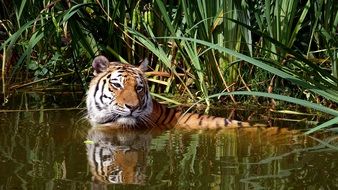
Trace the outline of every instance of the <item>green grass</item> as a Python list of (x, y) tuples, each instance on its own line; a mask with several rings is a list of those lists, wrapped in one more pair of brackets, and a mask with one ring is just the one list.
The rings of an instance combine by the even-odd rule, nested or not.
[[(338, 81), (337, 52), (338, 42), (337, 38), (338, 8), (334, 0), (306, 1), (294, 1), (260, 0), (255, 2), (247, 1), (217, 0), (210, 4), (207, 0), (203, 0), (192, 3), (186, 0), (178, 1), (170, 1), (155, 0), (147, 2), (141, 1), (96, 1), (92, 0), (64, 2), (60, 1), (53, 2), (45, 1), (24, 0), (1, 5), (1, 22), (2, 30), (0, 50), (3, 58), (2, 65), (2, 79), (4, 83), (2, 92), (6, 94), (6, 87), (16, 83), (44, 78), (51, 78), (66, 73), (74, 73), (71, 82), (76, 81), (85, 88), (91, 61), (96, 55), (103, 54), (113, 60), (135, 64), (147, 57), (149, 58), (152, 71), (167, 73), (168, 78), (159, 75), (149, 76), (152, 92), (161, 98), (161, 93), (180, 94), (189, 97), (189, 101), (197, 102), (202, 99), (209, 106), (212, 102), (210, 95), (224, 92), (228, 93), (229, 101), (236, 102), (250, 99), (230, 93), (241, 90), (266, 92), (294, 97), (310, 103), (316, 102), (325, 106), (337, 103)], [(323, 126), (328, 126), (336, 121), (333, 119)], [(310, 104), (302, 106), (315, 109)]]

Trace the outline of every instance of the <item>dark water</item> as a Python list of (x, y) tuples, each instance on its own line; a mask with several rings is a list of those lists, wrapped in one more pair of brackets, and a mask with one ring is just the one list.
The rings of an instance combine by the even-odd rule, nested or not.
[(324, 132), (315, 134), (311, 136), (303, 136), (299, 130), (294, 130), (292, 125), (266, 128), (256, 128), (230, 129), (218, 131), (186, 131), (180, 130), (160, 131), (152, 130), (142, 131), (112, 130), (108, 131), (99, 129), (93, 130), (83, 117), (86, 112), (82, 109), (75, 109), (81, 102), (81, 94), (56, 94), (52, 95), (31, 93), (22, 93), (12, 97), (5, 106), (1, 107), (0, 118), (0, 189), (179, 189), (338, 189), (338, 142), (336, 134), (332, 132)]

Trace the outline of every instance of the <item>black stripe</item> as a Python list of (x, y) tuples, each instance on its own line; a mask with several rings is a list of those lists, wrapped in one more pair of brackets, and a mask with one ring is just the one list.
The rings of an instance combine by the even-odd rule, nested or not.
[(192, 115), (195, 115), (191, 113), (190, 114), (187, 118), (183, 123), (185, 123), (189, 120)]
[[(167, 115), (168, 117), (168, 112), (170, 112), (170, 108), (166, 107), (165, 108), (164, 112), (163, 112), (161, 117), (162, 119), (161, 121), (157, 121), (161, 124), (164, 124), (164, 120), (165, 122)], [(163, 115), (163, 118), (162, 117)]]
[(114, 87), (111, 85), (110, 84), (108, 88), (109, 92), (114, 92), (113, 89)]
[[(94, 100), (95, 100), (96, 95), (99, 89), (100, 80), (102, 79), (103, 78), (99, 79), (98, 83), (96, 84), (94, 94), (94, 98), (93, 96)], [(95, 101), (95, 102), (96, 102), (97, 101)]]
[(163, 124), (164, 121), (167, 115), (169, 108), (165, 106), (160, 106), (164, 108), (165, 109), (161, 109), (162, 111), (161, 117), (159, 117), (158, 122), (157, 120), (158, 124)]
[(99, 174), (98, 167), (98, 163), (95, 159), (95, 156), (97, 147), (98, 146), (94, 145), (93, 156), (92, 154), (93, 158), (92, 157), (93, 161), (93, 162), (95, 166), (94, 167), (96, 168), (94, 168), (97, 174)]
[(169, 112), (167, 119), (163, 122), (163, 124), (167, 124), (171, 122), (175, 115), (175, 110), (174, 109), (170, 109)]
[[(96, 95), (99, 90), (99, 87), (101, 83), (101, 80), (106, 76), (102, 76), (98, 81), (95, 88), (94, 96), (93, 99), (94, 97), (95, 106), (100, 112), (102, 109), (99, 105), (97, 101), (96, 100)], [(102, 104), (102, 99), (101, 102)]]
[(111, 100), (114, 98), (110, 97), (109, 97), (105, 94), (102, 96), (105, 98), (107, 98)]
[(141, 109), (142, 110), (146, 109), (148, 106), (148, 94), (146, 94), (142, 97), (144, 97), (144, 101), (142, 106)]
[(161, 118), (163, 110), (162, 109), (163, 106), (158, 103), (157, 102), (157, 106), (161, 107), (160, 108), (160, 112), (159, 116), (156, 120), (155, 123), (157, 123), (160, 118)]
[(103, 81), (101, 93), (100, 100), (103, 105), (103, 95), (104, 93), (103, 92), (105, 88), (104, 87), (106, 83), (106, 79), (103, 80)]
[(107, 75), (104, 75), (100, 78), (99, 78), (95, 88), (94, 96), (94, 100), (95, 100), (96, 94), (99, 89), (100, 81), (101, 83), (102, 78), (103, 78)]
[(170, 108), (166, 107), (165, 108), (165, 113), (163, 114), (167, 115), (168, 113), (169, 111), (170, 113)]
[(102, 170), (103, 164), (103, 158), (102, 157), (103, 151), (101, 147), (99, 157), (101, 158), (100, 162), (101, 166), (101, 172), (103, 172), (99, 174), (103, 174), (101, 175), (105, 176), (105, 173), (103, 169)]
[(199, 122), (199, 126), (202, 126), (202, 121), (203, 123), (204, 118), (200, 118)]
[(103, 110), (102, 109), (96, 101), (95, 102), (95, 106), (98, 110), (99, 111)]

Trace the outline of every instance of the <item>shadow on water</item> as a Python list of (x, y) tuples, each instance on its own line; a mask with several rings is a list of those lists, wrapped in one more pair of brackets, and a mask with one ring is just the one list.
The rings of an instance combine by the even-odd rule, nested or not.
[(102, 128), (92, 128), (83, 117), (85, 113), (83, 109), (74, 109), (81, 101), (78, 96), (73, 94), (63, 95), (63, 97), (43, 94), (21, 94), (14, 97), (6, 107), (0, 107), (0, 189), (143, 189), (284, 189), (288, 188), (297, 189), (336, 189), (338, 182), (338, 167), (337, 134), (333, 132), (325, 132), (317, 133), (311, 136), (304, 136), (300, 130), (293, 130), (290, 124), (277, 127), (261, 128), (247, 128), (201, 131), (176, 130), (160, 131), (154, 129), (142, 131), (138, 130), (122, 130)]

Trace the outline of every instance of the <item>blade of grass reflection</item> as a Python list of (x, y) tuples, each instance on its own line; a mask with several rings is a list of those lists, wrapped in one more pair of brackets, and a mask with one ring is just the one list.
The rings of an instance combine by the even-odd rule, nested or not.
[(270, 163), (274, 161), (283, 159), (284, 158), (293, 154), (298, 154), (306, 152), (318, 152), (318, 150), (327, 151), (327, 149), (324, 149), (328, 147), (331, 149), (332, 147), (335, 150), (337, 150), (337, 147), (331, 145), (330, 147), (326, 145), (328, 144), (327, 143), (323, 143), (310, 147), (302, 148), (298, 148), (286, 153), (271, 157), (261, 160), (255, 164), (265, 164)]
[(325, 146), (334, 150), (338, 151), (338, 146), (338, 142), (336, 142), (337, 144), (335, 145), (330, 144), (330, 142), (334, 141), (338, 139), (338, 136), (330, 137), (332, 138), (327, 139), (324, 141), (313, 136), (308, 136), (311, 138)]
[[(5, 137), (9, 137), (9, 142), (5, 141), (8, 139), (3, 138), (4, 142), (4, 146), (0, 146), (4, 148), (1, 152), (2, 152), (2, 155), (6, 155), (8, 159), (12, 160), (14, 161), (15, 159), (13, 157), (15, 147), (17, 147), (18, 146), (20, 141), (19, 141), (16, 139), (21, 137), (18, 134), (19, 129), (20, 113), (16, 113), (13, 120), (12, 119), (13, 123), (9, 129), (10, 131), (3, 132), (2, 134), (9, 134), (11, 135)], [(26, 96), (26, 95), (24, 92), (21, 96), (19, 107), (20, 110), (25, 104)], [(2, 127), (3, 131), (4, 130), (7, 129)]]
[(165, 132), (165, 133), (153, 139), (152, 138), (151, 145), (151, 149), (155, 149), (157, 151), (165, 151), (165, 148), (168, 144), (169, 139), (168, 135), (169, 134)]
[[(274, 175), (268, 175), (256, 176), (245, 178), (240, 179), (240, 182), (247, 183), (251, 184), (254, 188), (255, 189), (267, 189), (260, 185), (259, 186), (259, 182), (254, 182), (256, 181), (266, 179), (277, 178), (277, 179), (285, 177), (290, 176), (291, 172), (288, 170), (281, 170), (283, 171), (279, 171), (278, 174)], [(275, 187), (277, 187), (276, 184)]]
[[(192, 134), (190, 137), (190, 142), (187, 148), (187, 149), (186, 153), (183, 154), (183, 158), (180, 163), (181, 172), (182, 171), (187, 171), (188, 173), (190, 172), (194, 174), (195, 174), (194, 167), (195, 160), (196, 158), (197, 148), (199, 145), (199, 134)], [(184, 173), (185, 175), (185, 172), (182, 172), (182, 174)], [(189, 168), (189, 170), (186, 169)]]

